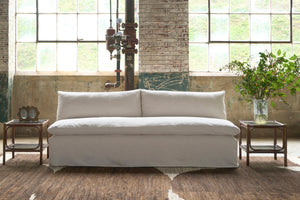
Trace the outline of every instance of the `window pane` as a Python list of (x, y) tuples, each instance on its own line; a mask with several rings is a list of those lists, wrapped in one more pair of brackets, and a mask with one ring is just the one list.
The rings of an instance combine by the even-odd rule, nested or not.
[(192, 41), (196, 42), (203, 41), (208, 41), (207, 32), (207, 24), (208, 20), (207, 19), (207, 15), (190, 14), (189, 17), (189, 40)]
[(189, 47), (189, 67), (190, 71), (208, 71), (208, 64), (207, 60), (208, 56), (208, 45), (206, 44), (190, 44)]
[(76, 13), (77, 11), (77, 0), (57, 0), (58, 4), (58, 12), (72, 13)]
[(230, 12), (249, 12), (250, 10), (250, 4), (249, 0), (230, 0)]
[(266, 13), (270, 12), (270, 0), (252, 0), (251, 3), (251, 11), (255, 13)]
[(249, 40), (249, 15), (243, 15), (233, 14), (235, 15), (230, 15), (230, 40), (234, 41), (238, 41)]
[[(121, 13), (125, 14), (125, 1), (119, 1), (119, 13)], [(113, 12), (114, 13), (116, 13), (114, 9)], [(135, 7), (136, 9), (136, 5), (135, 3)]]
[(54, 43), (39, 43), (38, 46), (38, 61), (37, 70), (40, 71), (56, 71), (56, 44)]
[(17, 12), (26, 13), (35, 13), (36, 11), (36, 0), (17, 0)]
[(234, 44), (230, 44), (230, 61), (237, 60), (241, 61), (248, 62), (250, 58), (248, 57), (250, 57), (249, 52), (250, 54), (250, 48), (249, 44), (244, 44), (232, 43)]
[(300, 12), (300, 0), (293, 0), (293, 12)]
[(285, 43), (281, 44), (275, 43), (277, 44), (272, 44), (272, 51), (275, 55), (279, 49), (280, 49), (283, 54), (285, 52), (287, 57), (291, 57), (292, 54), (290, 53), (292, 53), (291, 44), (287, 44)]
[(56, 0), (39, 0), (39, 5), (38, 3), (39, 9), (39, 13), (55, 13), (56, 11)]
[(229, 57), (228, 44), (210, 44), (209, 49), (209, 71), (219, 71), (219, 68), (229, 63)]
[(36, 69), (36, 43), (17, 43), (17, 70), (24, 71), (35, 71)]
[(97, 71), (97, 44), (95, 43), (79, 43), (78, 46), (78, 70), (81, 71)]
[(208, 10), (208, 1), (206, 0), (190, 0), (188, 1), (189, 5), (189, 12), (207, 12)]
[(72, 14), (62, 14), (58, 15), (58, 39), (61, 40), (77, 40), (77, 28), (76, 30), (77, 22), (77, 16)]
[(97, 40), (97, 15), (95, 15), (87, 14), (89, 15), (81, 14), (79, 15), (78, 16), (78, 39), (81, 40)]
[(293, 41), (296, 42), (300, 42), (300, 15), (293, 15), (293, 25), (292, 29), (293, 33)]
[[(98, 50), (98, 54), (99, 62), (98, 60), (99, 66), (99, 71), (114, 71), (116, 68), (116, 59), (114, 59), (110, 60), (110, 55), (109, 51), (106, 50), (106, 44), (102, 43), (99, 43)], [(121, 54), (121, 70), (124, 70), (125, 56), (124, 54)], [(116, 51), (114, 51), (113, 54), (116, 54)]]
[(252, 15), (251, 18), (251, 41), (269, 41), (270, 39), (270, 17), (267, 15)]
[(36, 41), (36, 19), (35, 15), (31, 14), (18, 14), (17, 17), (17, 41), (27, 41), (25, 42), (32, 41)]
[(290, 0), (271, 0), (271, 11), (275, 13), (289, 13), (290, 9)]
[(216, 12), (228, 12), (229, 10), (229, 0), (210, 0), (211, 12), (215, 13)]
[(135, 66), (134, 71), (139, 71), (139, 54), (135, 54), (134, 57), (135, 55), (135, 65), (134, 68)]
[[(139, 24), (139, 15), (137, 14), (135, 14), (135, 20), (137, 24), (138, 22), (138, 26)], [(139, 26), (136, 28), (136, 37), (139, 38)], [(123, 16), (122, 14), (121, 16)]]
[(56, 40), (56, 15), (54, 14), (40, 14), (39, 17), (39, 40)]
[(97, 0), (78, 0), (78, 11), (80, 12), (93, 13), (97, 12)]
[(211, 15), (211, 40), (216, 41), (226, 40), (230, 39), (228, 37), (228, 15)]
[[(107, 1), (99, 0), (98, 1), (98, 12), (101, 13), (110, 13), (110, 1), (106, 0)], [(116, 11), (116, 1), (113, 0), (111, 1), (112, 5), (112, 12), (115, 13)], [(113, 18), (116, 18), (115, 14)], [(124, 6), (125, 8), (125, 5)]]
[[(101, 40), (107, 40), (105, 39), (106, 33), (106, 29), (108, 29), (110, 25), (109, 20), (109, 14), (100, 14), (99, 17), (99, 22), (100, 22), (102, 23), (99, 23), (98, 34), (99, 34), (98, 39)], [(113, 18), (112, 26), (115, 28), (115, 18)]]
[(275, 41), (289, 41), (290, 39), (290, 16), (288, 15), (272, 15), (272, 40)]
[(135, 0), (135, 13), (139, 14), (139, 1), (141, 0)]
[(77, 57), (77, 44), (70, 43), (72, 44), (66, 43), (59, 43), (58, 46), (58, 71), (76, 71)]
[(259, 57), (259, 52), (263, 52), (268, 51), (270, 52), (271, 48), (270, 50), (270, 45), (268, 44), (252, 44), (251, 47), (251, 65), (256, 66), (258, 63), (260, 58)]
[(295, 53), (298, 57), (300, 54), (300, 44), (293, 44), (293, 56)]

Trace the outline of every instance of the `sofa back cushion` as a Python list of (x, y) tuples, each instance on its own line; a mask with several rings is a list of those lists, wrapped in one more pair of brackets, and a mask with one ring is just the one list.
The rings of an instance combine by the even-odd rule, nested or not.
[(222, 119), (226, 119), (226, 111), (224, 99), (225, 97), (225, 91), (213, 92), (186, 92), (164, 91), (159, 91), (141, 90), (142, 104), (142, 115), (146, 117), (161, 116), (184, 116), (205, 117), (218, 118)]
[(74, 118), (95, 117), (137, 117), (141, 116), (141, 109), (140, 90), (131, 90), (133, 91), (113, 92), (68, 92), (58, 91), (58, 97), (57, 120)]

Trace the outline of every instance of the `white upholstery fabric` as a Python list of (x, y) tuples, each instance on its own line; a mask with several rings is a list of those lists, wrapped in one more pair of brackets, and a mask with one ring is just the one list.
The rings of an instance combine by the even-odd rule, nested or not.
[(225, 95), (225, 91), (215, 92), (185, 92), (163, 91), (159, 91), (141, 90), (142, 104), (142, 112), (143, 116), (149, 117), (162, 116), (183, 116), (206, 117), (226, 119), (226, 112), (224, 99)]
[(152, 135), (118, 135), (93, 135), (87, 136), (83, 135), (63, 136), (54, 135), (49, 139), (50, 145), (50, 165), (55, 166), (96, 166), (119, 167), (149, 167), (156, 166), (167, 167), (211, 167), (215, 168), (219, 167), (226, 168), (238, 167), (237, 150), (237, 142), (233, 136), (211, 136), (204, 135), (196, 136), (174, 135), (170, 136)]
[(141, 116), (140, 90), (132, 90), (134, 91), (116, 92), (66, 92), (58, 91), (58, 97), (57, 120), (73, 118), (94, 117), (137, 117)]
[(101, 117), (97, 118), (81, 118), (60, 120), (51, 125), (48, 130), (52, 135), (99, 135), (103, 134), (116, 135), (142, 135), (146, 134), (151, 135), (228, 135), (232, 136), (239, 133), (239, 128), (235, 126), (232, 122), (222, 119), (196, 117)]

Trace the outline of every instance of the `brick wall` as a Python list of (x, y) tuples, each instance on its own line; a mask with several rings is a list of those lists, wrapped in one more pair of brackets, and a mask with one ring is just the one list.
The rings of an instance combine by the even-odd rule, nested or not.
[(139, 5), (139, 58), (140, 87), (150, 89), (181, 90), (187, 90), (188, 84), (188, 74), (189, 69), (188, 56), (188, 0), (140, 0)]
[(8, 18), (9, 14), (8, 9), (8, 0), (1, 0), (0, 3), (0, 123), (6, 121), (7, 121), (8, 117), (8, 86), (8, 55), (9, 51), (8, 48), (8, 40), (9, 22)]
[(8, 11), (8, 0), (0, 0), (0, 72), (4, 72), (3, 71), (7, 72), (8, 70), (8, 32), (9, 28)]
[(15, 68), (14, 69), (15, 57), (15, 28), (14, 24), (15, 14), (15, 1), (0, 0), (0, 129), (0, 136), (2, 131), (1, 125), (2, 127), (1, 122), (4, 122), (8, 120), (10, 116), (11, 98), (11, 94), (13, 77)]

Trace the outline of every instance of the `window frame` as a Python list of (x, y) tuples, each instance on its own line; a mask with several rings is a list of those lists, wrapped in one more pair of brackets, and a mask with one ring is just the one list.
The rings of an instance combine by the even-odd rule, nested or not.
[[(229, 11), (227, 12), (211, 12), (211, 0), (208, 0), (208, 43), (246, 43), (253, 44), (260, 43), (264, 44), (269, 43), (291, 43), (293, 42), (292, 37), (293, 39), (292, 22), (292, 15), (293, 17), (292, 6), (293, 2), (292, 0), (288, 0), (290, 3), (289, 10), (289, 14), (280, 13), (272, 12), (261, 12), (262, 13), (256, 12), (235, 12), (233, 13)], [(270, 21), (271, 23), (272, 16), (275, 15), (288, 15), (290, 19), (289, 22), (289, 32), (290, 32), (288, 41), (276, 41), (271, 40), (272, 32), (272, 28), (270, 23), (270, 40), (266, 41), (245, 40), (238, 41), (234, 40), (212, 40), (211, 37), (211, 18), (212, 14), (228, 15), (230, 17), (231, 14), (239, 14), (248, 15), (249, 17), (249, 25), (251, 29), (251, 15), (265, 15), (270, 16)], [(225, 0), (228, 1), (229, 7), (230, 10), (230, 0)], [(269, 5), (270, 3), (270, 10), (271, 8), (271, 4), (272, 0), (270, 0)], [(251, 0), (249, 0), (249, 4), (251, 5)], [(228, 30), (230, 33), (230, 29), (228, 26)], [(250, 35), (249, 38), (250, 40)]]
[[(55, 0), (55, 10), (47, 12), (39, 12), (39, 5), (41, 0), (33, 0), (29, 11), (25, 10), (19, 10), (18, 4), (18, 0), (15, 0), (15, 19), (14, 24), (16, 32), (15, 33), (15, 50), (16, 54), (15, 59), (15, 70), (17, 74), (30, 75), (38, 74), (47, 75), (45, 74), (54, 75), (54, 74), (61, 75), (102, 75), (106, 76), (115, 75), (116, 61), (115, 59), (111, 60), (106, 56), (110, 53), (105, 49), (106, 40), (102, 36), (105, 31), (99, 28), (103, 20), (102, 16), (106, 19), (110, 14), (109, 10), (103, 10), (100, 6), (102, 5), (100, 0), (96, 0), (95, 4), (98, 7), (91, 12), (79, 11), (79, 4), (77, 0), (76, 5), (76, 10), (71, 12), (59, 12), (58, 1), (60, 0)], [(60, 40), (58, 37), (58, 21), (59, 15), (76, 15), (76, 34), (77, 40)], [(82, 40), (78, 39), (79, 35), (79, 15), (95, 15), (97, 19), (97, 24), (94, 23), (97, 39), (95, 40), (84, 39)], [(35, 28), (33, 40), (28, 40), (18, 39), (18, 16), (24, 15), (32, 15), (32, 17), (35, 21)], [(71, 69), (60, 67), (58, 62), (59, 52), (59, 46), (64, 44), (72, 44), (76, 45), (76, 58), (75, 64)], [(96, 57), (95, 67), (91, 70), (79, 64), (79, 44), (92, 44), (97, 48), (95, 52)], [(54, 36), (52, 40), (40, 39), (40, 32), (39, 28), (41, 15), (51, 15), (55, 16), (56, 35), (54, 41)], [(51, 44), (55, 45), (55, 58), (53, 58), (54, 64), (49, 68), (44, 68), (44, 66), (40, 65), (39, 58), (39, 44)], [(22, 62), (23, 56), (19, 58), (19, 48), (24, 44), (31, 44), (34, 49), (32, 53), (34, 60), (32, 65), (23, 65), (18, 63)], [(121, 2), (119, 5), (119, 16), (125, 21), (124, 3), (123, 8)], [(135, 0), (135, 15), (139, 15), (139, 9), (138, 0)], [(114, 22), (116, 15), (115, 5), (113, 5), (112, 15)], [(125, 60), (122, 58), (122, 69), (124, 66)], [(138, 62), (138, 56), (135, 56), (136, 61)], [(113, 22), (113, 28), (117, 25)], [(135, 68), (135, 73), (137, 72), (138, 68)], [(22, 49), (20, 48), (22, 55), (23, 55)], [(137, 17), (135, 20), (140, 21)]]
[[(226, 3), (228, 3), (228, 10), (226, 7), (226, 11), (212, 11), (211, 0), (205, 1), (199, 1), (207, 3), (205, 7), (200, 8), (200, 10), (191, 10), (190, 4), (188, 11), (189, 16), (189, 20), (194, 17), (201, 16), (206, 16), (207, 23), (205, 32), (202, 31), (205, 29), (202, 29), (201, 33), (207, 33), (206, 38), (202, 40), (196, 37), (200, 32), (194, 32), (193, 39), (189, 41), (189, 60), (190, 64), (189, 68), (189, 72), (198, 74), (204, 72), (215, 73), (219, 73), (221, 74), (226, 72), (217, 72), (220, 70), (216, 69), (222, 66), (212, 62), (214, 56), (211, 52), (211, 48), (215, 48), (214, 44), (215, 45), (226, 45), (227, 52), (224, 53), (228, 62), (232, 61), (231, 48), (233, 44), (247, 45), (248, 51), (248, 58), (251, 58), (251, 64), (254, 64), (255, 59), (254, 58), (253, 53), (257, 47), (261, 45), (264, 46), (271, 51), (278, 48), (277, 46), (281, 44), (285, 45), (289, 45), (290, 47), (287, 46), (283, 48), (290, 48), (292, 55), (294, 52), (294, 48), (297, 53), (300, 41), (293, 39), (295, 39), (293, 34), (294, 26), (298, 24), (293, 24), (293, 19), (296, 15), (300, 16), (300, 12), (299, 7), (295, 12), (293, 4), (294, 5), (293, 0), (288, 0), (289, 7), (285, 6), (285, 11), (281, 12), (280, 10), (272, 10), (272, 0), (268, 1), (269, 7), (268, 11), (262, 12), (258, 12), (251, 9), (251, 0), (248, 1), (249, 5), (249, 9), (246, 12), (230, 11), (230, 0), (226, 0)], [(248, 19), (249, 36), (248, 40), (230, 40), (230, 16), (235, 14), (247, 15)], [(268, 40), (251, 40), (251, 15), (268, 15), (269, 25), (270, 23), (268, 35), (269, 34)], [(228, 16), (228, 25), (227, 33), (228, 35), (227, 40), (218, 40), (212, 39), (212, 18), (213, 14), (226, 15)], [(285, 29), (289, 31), (285, 36), (287, 37), (282, 40), (272, 40), (272, 23), (272, 16), (286, 16), (286, 26), (289, 25), (288, 29)], [(206, 48), (201, 51), (194, 49), (199, 48), (202, 46)], [(193, 30), (192, 29), (189, 22), (189, 31)], [(205, 53), (203, 56), (202, 51), (204, 51)], [(200, 60), (201, 62), (197, 64)]]
[[(41, 14), (39, 11), (39, 0), (36, 0), (36, 39), (36, 43), (106, 43), (106, 41), (104, 40), (82, 40), (78, 39), (78, 15), (82, 14), (87, 15), (97, 15), (97, 27), (99, 26), (99, 22), (98, 15), (101, 14), (110, 14), (108, 13), (100, 13), (98, 8), (99, 4), (98, 6), (99, 1), (97, 0), (97, 9), (96, 13), (83, 13), (78, 11), (74, 13), (67, 13), (61, 12), (61, 13), (56, 10), (55, 14), (56, 16), (56, 28), (57, 28), (58, 22), (58, 16), (59, 14), (66, 15), (72, 14), (73, 16), (75, 13), (77, 20), (77, 32), (76, 30), (77, 36), (77, 40), (58, 40), (56, 36), (56, 40), (40, 40), (39, 37), (39, 17)], [(98, 28), (97, 30), (97, 39), (98, 37)], [(44, 13), (41, 15), (46, 14), (50, 14), (48, 13)], [(115, 12), (112, 12), (112, 14), (115, 14)], [(121, 14), (126, 14), (124, 13), (118, 13)], [(58, 0), (54, 0), (57, 2), (58, 2)], [(57, 33), (57, 29), (56, 30), (56, 35)]]

